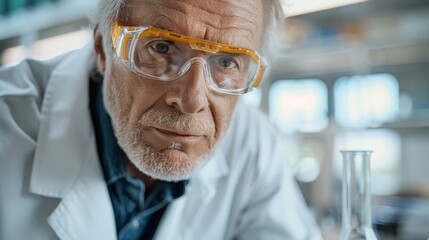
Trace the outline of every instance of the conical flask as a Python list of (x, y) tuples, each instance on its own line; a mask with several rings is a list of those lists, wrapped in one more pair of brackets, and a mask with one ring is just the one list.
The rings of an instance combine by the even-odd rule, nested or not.
[(376, 240), (377, 238), (372, 226), (371, 207), (370, 171), (370, 159), (372, 151), (341, 151), (343, 163), (342, 196), (342, 226), (340, 240)]

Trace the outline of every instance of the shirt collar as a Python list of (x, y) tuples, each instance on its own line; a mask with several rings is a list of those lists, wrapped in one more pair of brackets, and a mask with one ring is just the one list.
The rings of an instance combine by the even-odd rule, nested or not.
[(98, 71), (91, 72), (90, 89), (91, 100), (90, 104), (93, 121), (97, 138), (97, 146), (100, 159), (102, 163), (104, 173), (107, 184), (109, 185), (121, 178), (126, 176), (127, 172), (123, 163), (123, 152), (118, 145), (117, 140), (114, 134), (110, 116), (108, 115), (103, 102), (102, 88), (103, 78)]

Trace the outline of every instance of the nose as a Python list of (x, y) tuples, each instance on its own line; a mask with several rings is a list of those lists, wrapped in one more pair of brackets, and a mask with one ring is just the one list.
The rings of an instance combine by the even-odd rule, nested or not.
[(166, 103), (171, 106), (184, 113), (189, 113), (189, 114), (201, 112), (208, 107), (208, 102), (207, 95), (209, 90), (207, 87), (204, 74), (204, 63), (199, 61), (195, 61), (190, 63), (189, 69), (186, 72), (182, 77), (171, 83), (176, 84), (166, 93)]

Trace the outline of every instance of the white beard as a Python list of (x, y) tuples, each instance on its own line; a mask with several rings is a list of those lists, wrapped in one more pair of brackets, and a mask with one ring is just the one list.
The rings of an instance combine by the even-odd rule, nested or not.
[[(129, 159), (135, 166), (140, 171), (152, 178), (167, 181), (178, 181), (188, 179), (206, 164), (210, 158), (215, 147), (215, 128), (213, 123), (183, 116), (183, 114), (177, 113), (158, 112), (150, 109), (144, 113), (137, 123), (131, 125), (128, 121), (128, 106), (119, 107), (118, 105), (120, 94), (116, 87), (114, 82), (106, 71), (103, 87), (104, 104), (111, 118), (114, 131), (119, 144)], [(203, 133), (208, 136), (209, 149), (198, 156), (193, 158), (189, 157), (185, 154), (174, 154), (174, 158), (166, 152), (171, 151), (181, 151), (183, 147), (180, 143), (172, 143), (164, 149), (164, 152), (157, 151), (153, 148), (145, 144), (142, 140), (143, 131), (143, 126), (164, 126), (173, 129), (180, 129), (184, 131), (191, 129), (198, 132)]]

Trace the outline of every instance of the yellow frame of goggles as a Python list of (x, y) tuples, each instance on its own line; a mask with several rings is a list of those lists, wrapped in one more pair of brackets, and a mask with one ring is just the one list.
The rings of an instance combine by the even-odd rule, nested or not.
[[(183, 43), (189, 44), (193, 49), (213, 53), (221, 51), (231, 53), (243, 54), (248, 56), (257, 63), (259, 67), (251, 87), (256, 88), (259, 86), (262, 81), (265, 72), (267, 68), (267, 62), (254, 50), (236, 46), (231, 46), (196, 38), (189, 37), (184, 35), (152, 27), (151, 26), (147, 27), (126, 26), (120, 25), (120, 21), (116, 21), (113, 26), (111, 36), (114, 48), (119, 56), (124, 60), (129, 61), (129, 56), (127, 55), (127, 51), (130, 40), (136, 36), (131, 33), (145, 27), (145, 29), (139, 33), (138, 38), (145, 37), (162, 37)], [(120, 51), (117, 49), (121, 33), (123, 33), (122, 43), (120, 47)]]

